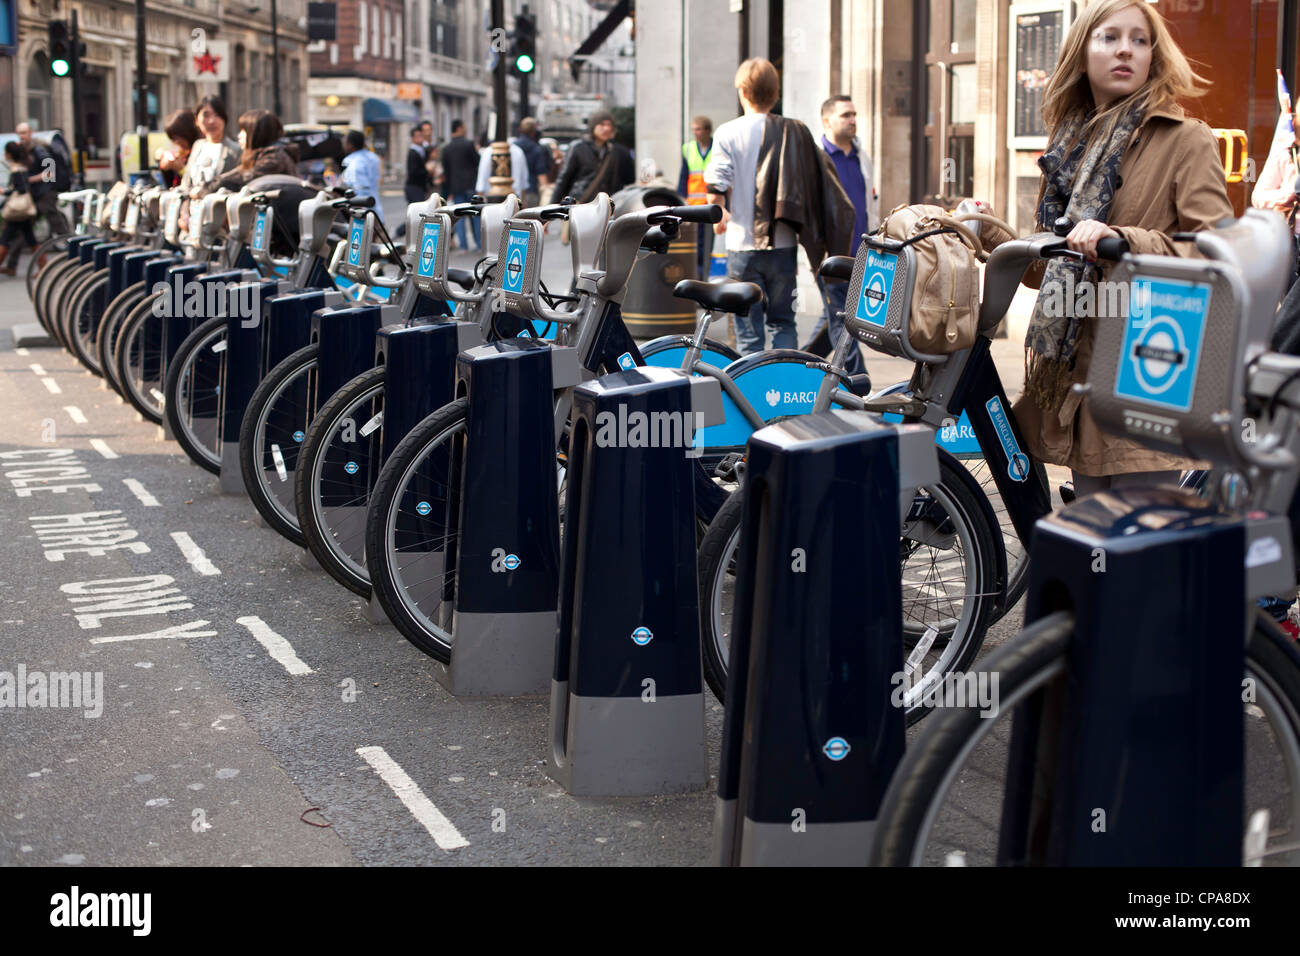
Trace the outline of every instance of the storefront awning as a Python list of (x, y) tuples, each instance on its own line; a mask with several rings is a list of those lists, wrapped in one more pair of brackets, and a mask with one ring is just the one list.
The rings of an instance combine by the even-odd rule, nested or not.
[(363, 103), (363, 122), (367, 124), (378, 123), (409, 123), (413, 124), (419, 120), (419, 115), (416, 107), (411, 101), (391, 100), (376, 98), (366, 98)]

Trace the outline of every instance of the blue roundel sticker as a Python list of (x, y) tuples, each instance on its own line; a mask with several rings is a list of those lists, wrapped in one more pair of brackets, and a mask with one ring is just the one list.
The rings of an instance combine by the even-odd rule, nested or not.
[(504, 565), (506, 569), (512, 571), (518, 568), (521, 563), (520, 559), (515, 554), (508, 554), (504, 559)]
[(828, 740), (823, 747), (823, 751), (830, 760), (838, 762), (846, 757), (850, 751), (850, 745), (841, 737), (836, 736)]
[(354, 475), (359, 471), (359, 467), (354, 461), (350, 461), (345, 464), (344, 469), (347, 474)]
[(648, 628), (641, 626), (632, 631), (631, 638), (638, 646), (644, 646), (649, 644), (653, 639), (653, 634)]
[(298, 430), (293, 433), (293, 438), (295, 442), (301, 443), (305, 439), (305, 434), (302, 430)]
[(427, 516), (432, 510), (431, 506), (427, 501), (422, 501), (417, 504), (415, 511), (422, 516)]

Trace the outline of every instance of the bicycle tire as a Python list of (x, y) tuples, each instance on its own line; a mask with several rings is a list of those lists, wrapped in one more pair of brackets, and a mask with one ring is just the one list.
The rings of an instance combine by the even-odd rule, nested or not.
[(25, 279), (27, 292), (30, 300), (34, 302), (36, 279), (45, 266), (53, 261), (53, 255), (60, 253), (66, 253), (68, 233), (49, 237), (34, 249), (26, 270)]
[[(955, 779), (965, 766), (965, 759), (999, 721), (984, 718), (977, 707), (954, 707), (937, 714), (907, 750), (882, 801), (876, 824), (876, 836), (867, 861), (873, 866), (911, 866), (923, 863), (924, 842)], [(989, 655), (978, 671), (999, 674), (999, 715), (1011, 714), (1019, 702), (1064, 672), (1069, 645), (1074, 633), (1074, 618), (1069, 612), (1056, 612), (1037, 621)], [(1300, 654), (1288, 638), (1257, 616), (1246, 646), (1246, 672), (1258, 678), (1259, 704), (1268, 701), (1288, 730), (1293, 751), (1300, 746)], [(1292, 788), (1293, 810), (1298, 785), (1293, 771)], [(1290, 840), (1294, 843), (1297, 820), (1293, 816)], [(1275, 732), (1279, 725), (1270, 717)]]
[[(213, 351), (213, 346), (226, 335), (226, 319), (218, 317), (208, 320), (200, 325), (183, 340), (168, 367), (164, 388), (163, 410), (174, 438), (193, 462), (212, 474), (219, 474), (222, 448), (219, 395), (220, 383), (225, 363), (225, 350)], [(211, 424), (201, 429), (195, 426), (198, 419)], [(196, 416), (196, 407), (203, 413)]]
[[(996, 550), (1000, 542), (995, 536), (986, 501), (968, 470), (950, 455), (939, 448), (940, 481), (925, 490), (950, 519), (956, 515), (953, 545), (976, 549), (965, 570), (975, 574), (975, 581), (967, 584), (963, 600), (973, 604), (963, 609), (962, 618), (946, 639), (942, 655), (928, 674), (937, 675), (919, 686), (913, 700), (918, 699), (931, 680), (941, 678), (942, 673), (965, 669), (981, 648), (1000, 589), (995, 585), (998, 565)], [(698, 552), (697, 562), (703, 671), (707, 683), (719, 701), (725, 703), (728, 672), (721, 631), (725, 584), (738, 546), (741, 512), (741, 494), (733, 494), (712, 521)], [(906, 640), (909, 622), (908, 578), (904, 573), (903, 617)], [(922, 708), (909, 706), (906, 714), (909, 725), (926, 715)], [(911, 589), (918, 596), (928, 588), (925, 584)]]
[[(239, 456), (245, 490), (265, 522), (283, 536), (298, 546), (305, 547), (306, 541), (299, 525), (294, 493), (297, 481), (290, 481), (290, 471), (296, 471), (302, 438), (313, 417), (310, 405), (310, 376), (314, 375), (319, 347), (313, 343), (291, 354), (273, 368), (257, 387), (249, 401), (240, 427)], [(287, 493), (282, 499), (271, 486), (268, 472), (273, 472)], [(290, 390), (298, 388), (300, 382), (306, 390), (306, 399), (291, 394)], [(281, 397), (289, 407), (278, 408)], [(264, 464), (269, 460), (274, 464), (269, 470)], [(296, 407), (304, 400), (309, 404), (301, 408)]]
[(80, 303), (83, 291), (94, 279), (97, 274), (93, 272), (80, 276), (70, 283), (67, 293), (63, 298), (61, 308), (58, 314), (58, 328), (56, 337), (63, 342), (67, 351), (75, 358), (76, 353), (72, 340), (72, 327), (74, 323), (73, 318), (76, 312), (76, 307)]
[(113, 299), (105, 309), (97, 336), (96, 345), (105, 379), (109, 382), (114, 391), (122, 394), (122, 387), (118, 379), (114, 360), (116, 343), (122, 324), (147, 293), (146, 284), (142, 281), (130, 286)]
[(145, 419), (156, 424), (162, 424), (164, 398), (162, 387), (165, 381), (165, 371), (160, 365), (157, 379), (135, 375), (132, 364), (139, 353), (141, 368), (146, 366), (141, 338), (150, 322), (161, 323), (162, 319), (152, 311), (160, 293), (151, 293), (141, 300), (122, 324), (114, 349), (114, 361), (123, 396)]
[(56, 288), (51, 291), (49, 302), (48, 320), (51, 333), (65, 350), (72, 351), (66, 337), (64, 316), (70, 293), (89, 275), (95, 271), (92, 263), (80, 264), (64, 275)]
[(49, 305), (51, 293), (61, 282), (63, 277), (69, 274), (80, 264), (78, 260), (64, 258), (53, 263), (39, 275), (36, 285), (34, 302), (37, 319), (49, 335), (55, 335), (49, 316)]
[[(417, 648), (442, 663), (449, 663), (454, 638), (450, 608), (453, 600), (445, 579), (441, 581), (443, 601), (430, 611), (438, 616), (438, 623), (428, 614), (411, 609), (397, 565), (401, 553), (424, 555), (436, 552), (403, 550), (399, 543), (398, 518), (407, 515), (400, 532), (401, 536), (416, 536), (416, 543), (421, 545), (429, 539), (418, 539), (419, 523), (415, 508), (424, 506), (433, 495), (427, 489), (448, 486), (432, 477), (425, 477), (418, 506), (405, 509), (403, 500), (421, 465), (427, 463), (433, 450), (447, 451), (452, 438), (464, 431), (469, 399), (462, 396), (424, 419), (397, 445), (381, 471), (372, 494), (367, 522), (365, 551), (373, 592), (393, 625)], [(426, 516), (442, 509), (440, 505), (420, 513)], [(437, 570), (427, 580), (439, 577)]]
[(67, 332), (74, 356), (93, 376), (102, 377), (103, 373), (98, 356), (97, 337), (102, 315), (94, 311), (94, 297), (108, 286), (109, 276), (105, 273), (96, 273), (83, 282), (74, 297), (70, 300), (67, 318)]
[[(1028, 545), (1021, 542), (996, 486), (995, 482), (984, 458), (962, 460), (980, 485), (1000, 526), (1004, 549), (1006, 553), (1007, 581), (1003, 597), (995, 606), (990, 621), (990, 627), (1016, 606), (1027, 588), (1030, 562)], [(1040, 480), (1047, 484), (1046, 470), (1042, 462), (1035, 462), (1033, 466)]]
[[(363, 430), (374, 418), (374, 404), (366, 411), (366, 403), (382, 402), (387, 369), (381, 365), (354, 378), (328, 400), (312, 420), (300, 449), (295, 476), (299, 524), (309, 549), (330, 576), (356, 594), (369, 599), (371, 592), (370, 574), (365, 562), (365, 528), (370, 494), (378, 474), (378, 442), (382, 440), (382, 425), (367, 433)], [(337, 482), (347, 483), (349, 492), (364, 484), (366, 491), (346, 504), (327, 509), (323, 502), (324, 492)], [(345, 463), (333, 453), (339, 438), (345, 438), (345, 421), (353, 422), (354, 441)], [(356, 470), (331, 480), (326, 473), (355, 466)], [(334, 510), (345, 506), (350, 514), (334, 515)]]

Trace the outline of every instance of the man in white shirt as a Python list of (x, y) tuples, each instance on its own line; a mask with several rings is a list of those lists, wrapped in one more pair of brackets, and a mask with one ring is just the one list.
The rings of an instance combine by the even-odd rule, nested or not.
[[(527, 159), (522, 149), (515, 142), (510, 142), (511, 174), (513, 179), (512, 192), (520, 196), (521, 200), (528, 183)], [(490, 178), (492, 174), (492, 148), (490, 144), (480, 152), (476, 191), (482, 195), (487, 195), (490, 188)]]
[(765, 349), (765, 326), (772, 331), (772, 348), (797, 348), (794, 308), (797, 262), (795, 229), (778, 219), (771, 249), (756, 249), (753, 232), (758, 158), (762, 146), (766, 117), (779, 98), (779, 77), (770, 61), (752, 58), (739, 65), (734, 81), (745, 113), (717, 127), (704, 177), (709, 202), (724, 205), (723, 220), (714, 227), (716, 234), (725, 234), (729, 278), (756, 283), (763, 289), (766, 302), (753, 305), (748, 316), (736, 316), (736, 337), (741, 354), (751, 354)]

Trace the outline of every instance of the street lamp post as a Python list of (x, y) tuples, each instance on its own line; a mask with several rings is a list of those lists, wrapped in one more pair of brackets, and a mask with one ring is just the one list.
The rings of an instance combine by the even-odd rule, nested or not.
[(283, 120), (283, 115), (280, 84), (280, 72), (278, 38), (278, 16), (276, 0), (270, 0), (271, 37), (272, 47), (272, 74), (274, 111), (277, 117)]

